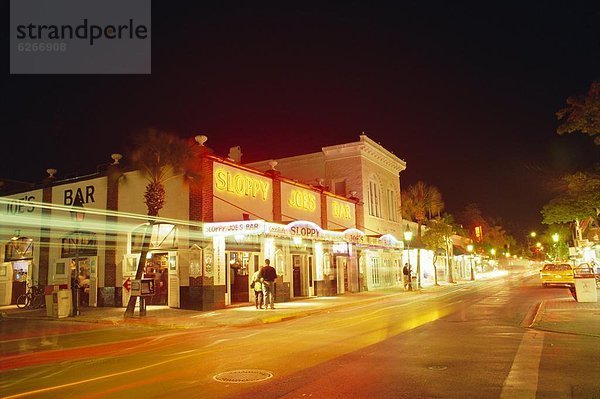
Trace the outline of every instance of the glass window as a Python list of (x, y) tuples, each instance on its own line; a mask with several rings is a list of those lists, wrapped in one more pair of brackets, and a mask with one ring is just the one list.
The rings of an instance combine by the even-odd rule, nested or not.
[(388, 215), (388, 219), (392, 221), (397, 221), (397, 213), (396, 196), (394, 190), (388, 188), (387, 193), (387, 199)]
[(378, 258), (372, 258), (370, 259), (371, 267), (371, 274), (372, 282), (374, 286), (379, 286), (381, 282), (380, 281), (380, 259)]
[(374, 181), (370, 180), (369, 183), (369, 215), (377, 217), (381, 217), (380, 191), (379, 185)]

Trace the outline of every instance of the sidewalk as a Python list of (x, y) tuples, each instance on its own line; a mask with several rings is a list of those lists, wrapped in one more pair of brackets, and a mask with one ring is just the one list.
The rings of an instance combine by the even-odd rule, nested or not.
[[(61, 322), (75, 322), (100, 323), (114, 325), (140, 325), (159, 328), (209, 328), (229, 326), (240, 327), (272, 323), (308, 316), (316, 313), (353, 306), (362, 303), (384, 300), (393, 297), (403, 296), (408, 300), (424, 294), (457, 286), (453, 284), (441, 283), (443, 285), (426, 287), (419, 291), (405, 291), (401, 288), (348, 294), (331, 297), (317, 297), (300, 299), (275, 304), (276, 310), (256, 309), (254, 305), (239, 306), (205, 312), (190, 310), (170, 308), (166, 306), (147, 306), (147, 316), (140, 317), (137, 307), (133, 318), (125, 320), (124, 315), (125, 308), (103, 307), (80, 308), (80, 316), (57, 319), (46, 315), (46, 309), (27, 310), (17, 309), (14, 305), (0, 307), (0, 318), (11, 318), (34, 319)], [(540, 330), (600, 337), (600, 303), (580, 303), (571, 298), (561, 298), (541, 301), (535, 314), (533, 321), (529, 327)], [(470, 284), (466, 280), (457, 285)]]
[(124, 319), (125, 308), (103, 307), (80, 307), (81, 314), (77, 317), (55, 318), (47, 316), (46, 309), (25, 310), (19, 309), (14, 305), (0, 307), (0, 314), (2, 318), (15, 318), (45, 320), (61, 322), (76, 322), (99, 323), (116, 325), (133, 324), (169, 328), (198, 328), (232, 326), (239, 327), (272, 323), (303, 317), (319, 312), (351, 306), (361, 303), (383, 300), (401, 295), (408, 298), (432, 290), (443, 289), (443, 286), (427, 288), (421, 291), (407, 292), (401, 289), (395, 289), (347, 294), (331, 297), (318, 297), (306, 298), (275, 304), (275, 309), (256, 309), (254, 305), (247, 304), (206, 312), (172, 308), (165, 306), (147, 306), (147, 316), (139, 317), (139, 307), (135, 310), (133, 318)]
[(553, 332), (600, 337), (600, 303), (578, 302), (571, 298), (557, 299), (545, 300), (541, 302), (537, 313), (530, 327), (535, 329)]

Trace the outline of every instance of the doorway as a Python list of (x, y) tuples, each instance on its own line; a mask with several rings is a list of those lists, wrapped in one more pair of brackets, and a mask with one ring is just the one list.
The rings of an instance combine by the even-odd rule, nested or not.
[(301, 273), (302, 260), (301, 255), (292, 255), (293, 277), (293, 296), (298, 297), (302, 296), (302, 271)]
[(248, 252), (229, 251), (231, 252), (226, 252), (226, 261), (229, 266), (228, 269), (228, 286), (232, 305), (233, 303), (245, 303), (250, 302), (249, 275), (250, 271), (254, 271), (257, 266), (258, 255)]
[(149, 278), (154, 279), (155, 295), (147, 297), (146, 300), (147, 305), (168, 305), (169, 270), (168, 265), (168, 253), (151, 253), (151, 257), (147, 259), (143, 276), (143, 278)]

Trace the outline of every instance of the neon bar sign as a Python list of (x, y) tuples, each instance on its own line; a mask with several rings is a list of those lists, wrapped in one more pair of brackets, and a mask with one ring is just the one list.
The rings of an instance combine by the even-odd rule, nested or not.
[(262, 234), (264, 231), (264, 220), (254, 220), (252, 221), (226, 222), (220, 223), (205, 223), (203, 226), (203, 232), (205, 236), (230, 235), (235, 235)]
[(334, 217), (345, 219), (349, 220), (352, 219), (351, 210), (350, 206), (348, 204), (344, 204), (337, 201), (332, 201), (332, 213)]
[(299, 190), (292, 190), (290, 194), (290, 198), (288, 200), (288, 205), (294, 208), (302, 210), (314, 211), (316, 208), (316, 196), (311, 193), (305, 191)]
[(223, 169), (215, 169), (215, 188), (220, 191), (224, 191), (243, 196), (254, 198), (260, 198), (265, 201), (267, 200), (269, 187), (269, 183), (265, 181), (240, 173), (232, 173)]

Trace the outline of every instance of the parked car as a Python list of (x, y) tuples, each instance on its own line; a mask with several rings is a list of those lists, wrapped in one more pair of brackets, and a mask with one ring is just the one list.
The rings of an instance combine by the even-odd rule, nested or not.
[(541, 270), (540, 275), (542, 282), (542, 286), (546, 287), (549, 285), (574, 285), (574, 274), (573, 267), (569, 264), (545, 264)]

